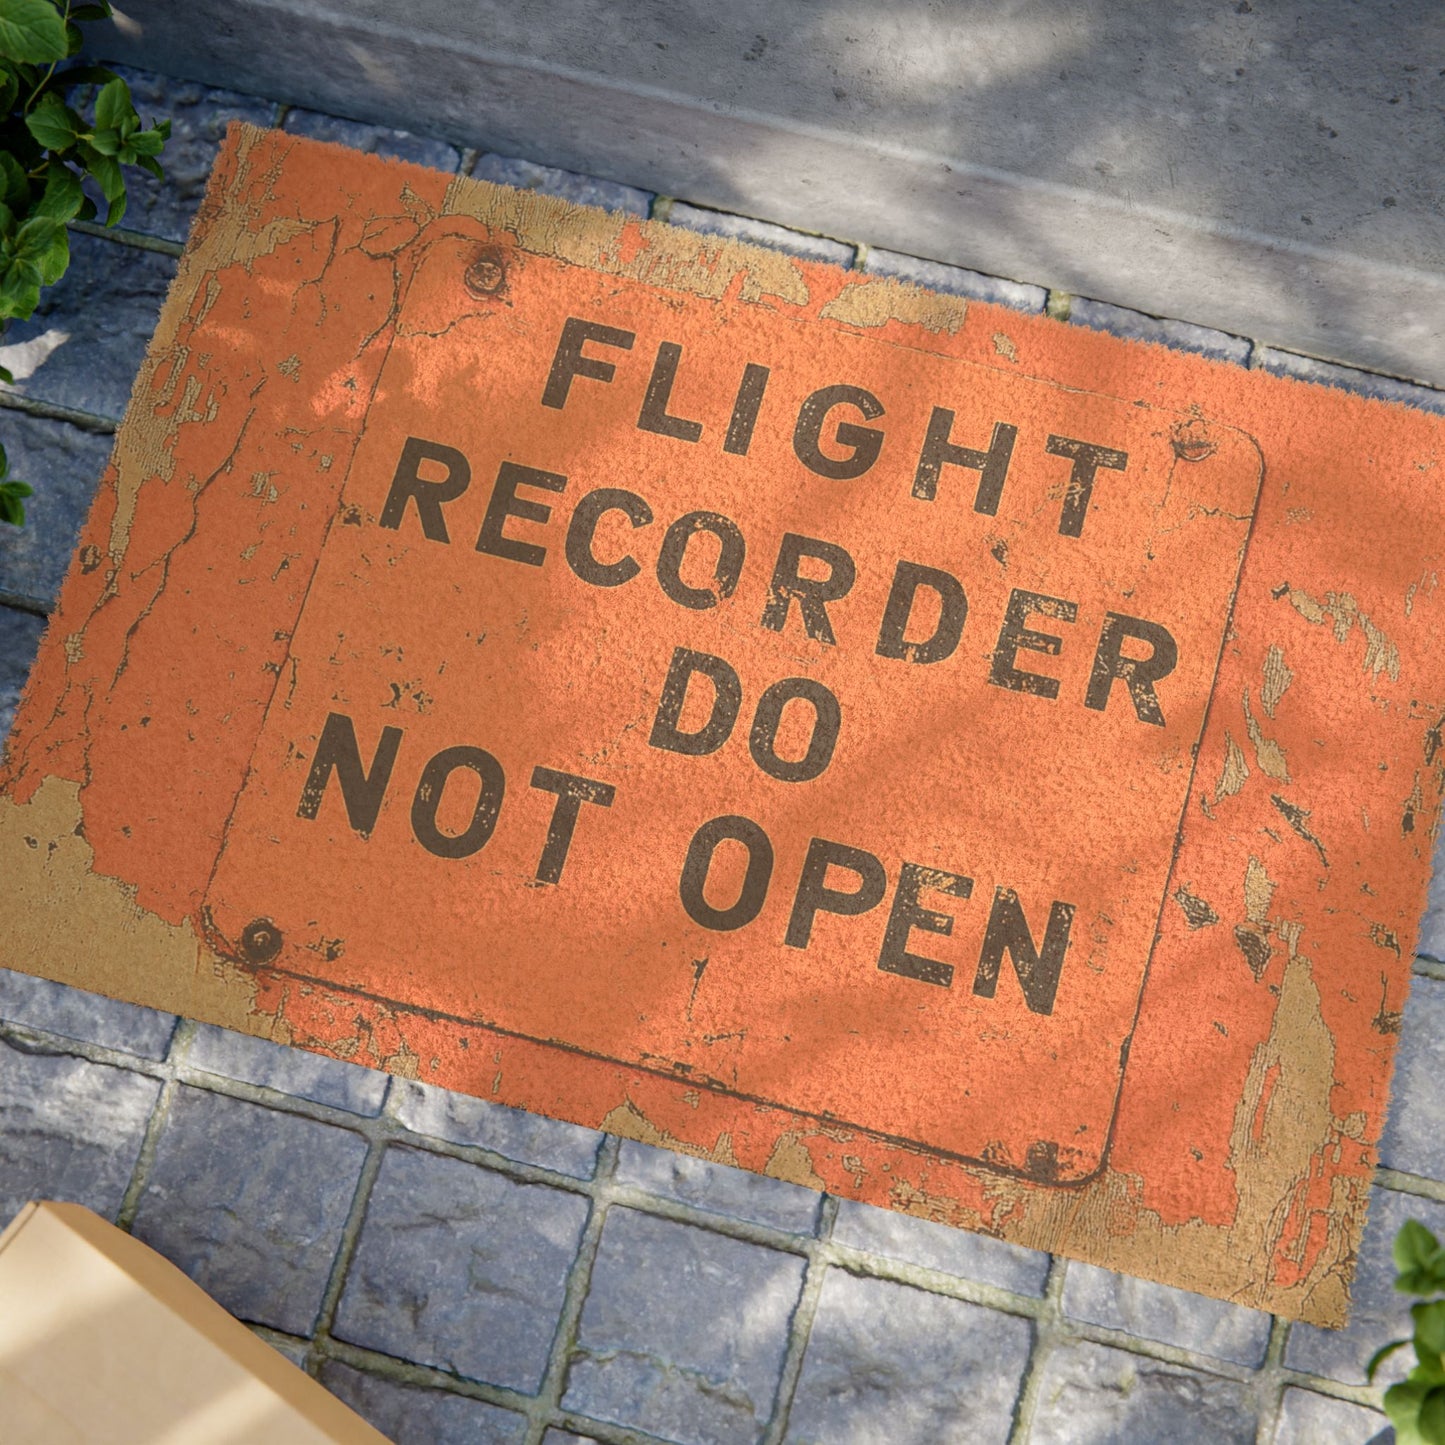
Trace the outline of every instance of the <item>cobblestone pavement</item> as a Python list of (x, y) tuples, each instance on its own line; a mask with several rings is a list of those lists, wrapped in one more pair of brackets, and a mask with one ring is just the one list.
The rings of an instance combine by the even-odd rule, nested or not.
[[(1350, 1329), (1331, 1333), (613, 1138), (0, 970), (0, 1225), (32, 1196), (80, 1200), (164, 1252), (264, 1338), (401, 1443), (681, 1441), (681, 1445), (939, 1445), (943, 1442), (1258, 1442), (1262, 1445), (1343, 1445), (1389, 1437), (1362, 1368), (1376, 1345), (1406, 1330), (1405, 1301), (1391, 1290), (1390, 1237), (1409, 1215), (1445, 1230), (1445, 886), (1427, 914)], [(10, 328), (0, 355), (18, 380), (0, 393), (0, 434), (16, 473), (37, 486), (28, 527), (0, 535), (0, 727), (9, 722), (225, 122), (234, 117), (726, 234), (1119, 333), (1442, 411), (1445, 395), (1100, 303), (706, 210), (623, 186), (162, 78), (132, 74), (140, 111), (174, 120), (164, 188), (142, 177), (122, 232), (76, 226), (75, 263), (30, 322)]]

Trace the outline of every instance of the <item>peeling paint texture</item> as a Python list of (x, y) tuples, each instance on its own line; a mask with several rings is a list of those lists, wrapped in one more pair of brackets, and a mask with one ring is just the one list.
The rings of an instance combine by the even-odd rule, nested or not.
[[(284, 133), (232, 127), (143, 367), (11, 736), (0, 784), (7, 966), (707, 1159), (1332, 1327), (1345, 1319), (1445, 777), (1444, 423), (1420, 413), (657, 223), (337, 149)], [(407, 616), (363, 616), (387, 575), (427, 557), (441, 575), (478, 562), (471, 533), (443, 548), (357, 502), (384, 459), (384, 418), (469, 377), (469, 413), (491, 417), (488, 366), (527, 345), (534, 309), (551, 296), (558, 326), (576, 297), (662, 317), (691, 345), (696, 337), (738, 364), (772, 339), (800, 374), (817, 359), (888, 356), (886, 438), (876, 472), (831, 483), (818, 537), (842, 536), (866, 512), (871, 487), (902, 487), (890, 527), (977, 523), (981, 470), (966, 459), (943, 464), (932, 503), (911, 492), (916, 443), (894, 429), (919, 375), (969, 378), (927, 400), (958, 412), (955, 445), (989, 446), (995, 420), (967, 413), (971, 396), (1039, 396), (1131, 429), (1129, 469), (1097, 469), (1091, 528), (1140, 497), (1132, 524), (1149, 541), (1139, 578), (1097, 574), (1076, 587), (1160, 587), (1182, 577), (1173, 625), (1189, 644), (1157, 724), (1129, 715), (1130, 673), (1104, 711), (1059, 698), (1012, 696), (1024, 725), (1015, 750), (958, 770), (925, 801), (951, 827), (1010, 766), (1033, 769), (1041, 797), (1084, 787), (1050, 763), (1080, 734), (1103, 766), (1138, 755), (1111, 805), (1073, 816), (1057, 839), (1058, 866), (1124, 848), (1092, 906), (1080, 906), (1064, 974), (1067, 989), (1090, 989), (1111, 1004), (1080, 1024), (1021, 1004), (1018, 958), (1003, 962), (995, 1003), (1015, 1010), (977, 1048), (1053, 1050), (976, 1149), (940, 1142), (960, 1117), (978, 1123), (977, 1099), (885, 1128), (878, 1117), (849, 1120), (838, 1100), (872, 1087), (877, 1099), (913, 1097), (939, 1034), (932, 1020), (980, 1008), (970, 961), (950, 987), (873, 967), (886, 908), (862, 920), (820, 913), (816, 927), (876, 928), (867, 967), (834, 968), (825, 990), (807, 970), (820, 957), (758, 934), (751, 988), (775, 988), (779, 1007), (729, 1013), (729, 962), (738, 948), (719, 941), (669, 953), (648, 988), (627, 993), (627, 970), (670, 938), (626, 870), (647, 848), (606, 860), (619, 885), (590, 909), (620, 983), (609, 996), (625, 1024), (607, 1052), (578, 1043), (599, 1013), (572, 991), (546, 1001), (555, 1027), (527, 1030), (521, 985), (501, 987), (507, 916), (488, 918), (485, 957), (377, 958), (365, 881), (342, 884), (334, 921), (304, 937), (295, 853), (271, 875), (262, 867), (271, 838), (312, 825), (295, 817), (317, 743), (316, 698), (334, 694), (368, 721), (360, 757), (370, 766), (383, 726), (402, 728), (401, 766), (415, 770), (453, 684), (445, 668), (481, 667), (497, 638), (471, 635), (466, 654), (423, 668), (428, 615), (457, 625), (469, 604), (462, 587)], [(542, 607), (509, 621), (510, 685), (534, 693), (557, 647), (576, 683), (558, 704), (571, 718), (599, 711), (588, 680), (606, 674), (631, 711), (579, 773), (644, 762), (657, 680), (608, 659), (632, 639), (625, 621), (565, 640)], [(971, 615), (957, 656), (906, 675), (946, 679), (989, 667), (989, 588), (1026, 587), (1032, 533), (1010, 531), (1006, 505), (965, 573)], [(910, 747), (942, 748), (973, 724), (947, 694), (916, 735), (881, 733), (865, 768), (880, 828), (919, 784), (883, 776)], [(1043, 414), (1027, 413), (1017, 473), (1058, 464), (1041, 528), (1081, 499)], [(664, 467), (621, 450), (615, 474), (567, 457), (566, 508), (596, 485), (645, 489)], [(1103, 614), (1029, 624), (1067, 635), (1053, 656), (1017, 652), (1037, 676), (1085, 660)], [(921, 877), (986, 876), (987, 859), (950, 856), (934, 844), (891, 842), (889, 872), (910, 855)], [(474, 457), (478, 496), (506, 459), (544, 468), (561, 453), (499, 432), (493, 455)], [(827, 668), (831, 643), (791, 636), (773, 675)], [(309, 837), (360, 851), (388, 845), (326, 812)], [(833, 1020), (805, 1049), (768, 1031), (786, 1009), (794, 1020)], [(425, 908), (468, 923), (434, 858)], [(753, 446), (788, 448), (794, 419), (761, 411)], [(339, 697), (363, 637), (375, 696)], [(567, 897), (563, 888), (529, 877), (515, 916)], [(1106, 904), (1113, 888), (1147, 922), (1136, 945)], [(559, 517), (548, 532), (513, 512), (508, 534), (564, 547)], [(901, 550), (866, 554), (880, 600)], [(621, 514), (596, 555), (613, 562), (629, 544)], [(720, 388), (687, 394), (680, 370), (670, 422)], [(629, 365), (651, 366), (659, 332), (639, 333)], [(947, 948), (915, 915), (909, 948)], [(587, 406), (608, 391), (593, 373), (573, 379)], [(995, 890), (980, 881), (955, 943)], [(655, 579), (613, 588), (620, 610)], [(545, 922), (527, 936), (538, 960), (551, 942)], [(508, 772), (508, 808), (528, 778)]]

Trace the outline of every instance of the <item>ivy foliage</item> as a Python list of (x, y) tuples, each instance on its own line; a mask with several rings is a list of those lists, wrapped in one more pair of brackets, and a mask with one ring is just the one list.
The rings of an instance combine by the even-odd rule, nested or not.
[[(170, 121), (143, 128), (126, 82), (102, 66), (64, 66), (82, 48), (82, 24), (110, 17), (110, 2), (75, 4), (70, 0), (0, 0), (0, 330), (9, 319), (28, 319), (39, 302), (41, 289), (58, 281), (70, 263), (67, 222), (100, 217), (98, 205), (83, 192), (82, 181), (89, 176), (105, 202), (104, 225), (118, 225), (126, 209), (124, 166), (135, 165), (162, 179), (159, 156), (170, 133)], [(18, 525), (24, 522), (23, 498), (32, 494), (28, 485), (9, 478), (4, 453), (0, 449), (0, 522)], [(89, 119), (67, 104), (66, 96), (76, 85), (95, 86), (93, 113)], [(0, 381), (14, 380), (0, 367)]]
[(1394, 1240), (1393, 1253), (1398, 1272), (1395, 1289), (1422, 1299), (1411, 1307), (1414, 1335), (1385, 1345), (1370, 1359), (1366, 1374), (1371, 1383), (1382, 1361), (1406, 1345), (1413, 1345), (1417, 1363), (1405, 1380), (1391, 1386), (1384, 1394), (1384, 1407), (1395, 1429), (1398, 1445), (1445, 1445), (1445, 1297), (1445, 1248), (1428, 1228), (1414, 1220), (1405, 1223)]

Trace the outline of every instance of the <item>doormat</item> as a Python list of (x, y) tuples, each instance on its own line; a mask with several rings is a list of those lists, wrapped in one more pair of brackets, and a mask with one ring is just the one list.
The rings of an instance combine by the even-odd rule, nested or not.
[(237, 126), (222, 151), (11, 736), (0, 808), (8, 966), (608, 1131), (1324, 1325), (1344, 1322), (1445, 777), (1445, 600), (1439, 588), (1441, 422), (1424, 415), (633, 218)]

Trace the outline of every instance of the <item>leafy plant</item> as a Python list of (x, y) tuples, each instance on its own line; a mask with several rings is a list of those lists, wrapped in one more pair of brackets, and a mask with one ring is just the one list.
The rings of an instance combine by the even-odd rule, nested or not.
[(1372, 1383), (1380, 1363), (1405, 1345), (1413, 1345), (1417, 1363), (1405, 1380), (1390, 1387), (1384, 1394), (1384, 1407), (1395, 1429), (1398, 1445), (1445, 1445), (1445, 1329), (1445, 1253), (1445, 1249), (1429, 1229), (1412, 1219), (1404, 1224), (1394, 1240), (1393, 1255), (1398, 1271), (1395, 1289), (1422, 1299), (1410, 1308), (1415, 1330), (1412, 1337), (1396, 1340), (1377, 1351), (1367, 1365), (1367, 1377)]
[(4, 448), (0, 445), (0, 521), (18, 526), (23, 524), (25, 517), (23, 499), (32, 495), (32, 488), (24, 482), (8, 477), (8, 461)]
[[(97, 185), (106, 205), (105, 226), (116, 226), (124, 215), (127, 193), (122, 167), (136, 164), (160, 179), (163, 174), (158, 158), (170, 133), (169, 120), (143, 129), (126, 82), (101, 66), (57, 67), (77, 54), (82, 44), (81, 24), (110, 17), (110, 0), (76, 5), (70, 0), (0, 0), (0, 329), (10, 318), (27, 319), (38, 305), (41, 288), (57, 282), (70, 264), (67, 224), (74, 219), (93, 220), (100, 214), (95, 202), (83, 193), (82, 180), (88, 175)], [(9, 477), (0, 451), (0, 522), (21, 525), (29, 487)], [(64, 96), (72, 86), (98, 85), (90, 121), (70, 106)], [(0, 366), (0, 380), (13, 381), (11, 374)]]

